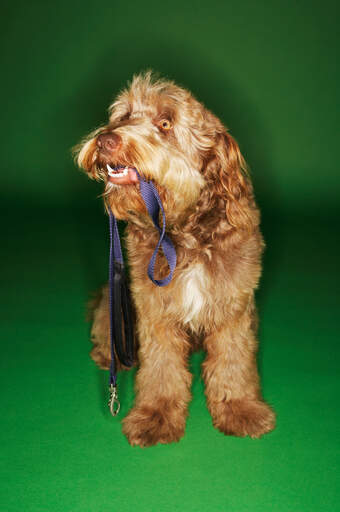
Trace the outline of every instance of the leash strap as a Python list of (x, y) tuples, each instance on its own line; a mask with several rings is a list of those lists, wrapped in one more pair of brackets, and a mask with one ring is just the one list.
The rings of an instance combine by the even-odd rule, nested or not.
[[(110, 367), (110, 383), (109, 388), (110, 396), (108, 404), (112, 415), (116, 416), (120, 409), (117, 387), (117, 358), (124, 366), (131, 367), (133, 363), (134, 349), (134, 338), (131, 299), (126, 277), (117, 220), (109, 208), (110, 245), (109, 266), (109, 299), (111, 362)], [(145, 181), (136, 170), (139, 179), (141, 195), (151, 218), (160, 235), (157, 245), (148, 265), (147, 275), (156, 286), (164, 286), (170, 283), (176, 266), (176, 252), (171, 240), (165, 233), (166, 223), (164, 208), (155, 185), (150, 181)], [(159, 248), (161, 247), (169, 265), (169, 273), (165, 278), (158, 280), (154, 278), (154, 269)], [(159, 215), (160, 211), (162, 215), (162, 228), (159, 224)], [(123, 327), (124, 329), (124, 340), (123, 337)], [(122, 324), (123, 317), (124, 328)]]

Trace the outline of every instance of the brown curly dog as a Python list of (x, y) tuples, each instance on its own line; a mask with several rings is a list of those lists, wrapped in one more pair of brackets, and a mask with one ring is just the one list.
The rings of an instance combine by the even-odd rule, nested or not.
[[(105, 183), (104, 199), (117, 218), (127, 220), (126, 240), (131, 278), (131, 288), (137, 319), (137, 332), (139, 343), (135, 406), (123, 421), (123, 430), (132, 445), (147, 446), (178, 441), (184, 434), (192, 377), (188, 369), (188, 359), (191, 349), (201, 341), (206, 352), (203, 370), (208, 407), (215, 427), (227, 435), (258, 437), (274, 429), (275, 419), (273, 411), (262, 399), (256, 362), (257, 342), (256, 338), (257, 320), (253, 294), (260, 278), (263, 243), (259, 227), (259, 215), (245, 163), (237, 144), (220, 121), (186, 90), (169, 81), (154, 78), (151, 71), (134, 77), (128, 89), (121, 93), (111, 107), (108, 124), (96, 130), (78, 148), (78, 164), (92, 177)], [(171, 284), (158, 288), (147, 278), (147, 266), (159, 238), (140, 196), (138, 179), (134, 168), (156, 185), (166, 213), (168, 233), (174, 244), (177, 254), (177, 265)], [(108, 368), (110, 355), (107, 287), (103, 288), (101, 300), (94, 313), (92, 358), (103, 368)], [(164, 254), (158, 257), (155, 274), (158, 279), (169, 273)], [(107, 165), (126, 169), (117, 175), (109, 176)]]

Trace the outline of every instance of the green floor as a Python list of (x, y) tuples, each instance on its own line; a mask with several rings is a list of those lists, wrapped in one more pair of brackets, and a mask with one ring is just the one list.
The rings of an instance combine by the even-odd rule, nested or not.
[(333, 226), (313, 220), (264, 220), (264, 229), (268, 247), (265, 256), (265, 268), (258, 300), (261, 321), (259, 362), (265, 397), (278, 413), (277, 430), (260, 440), (240, 439), (225, 436), (214, 430), (206, 408), (199, 368), (204, 353), (195, 354), (191, 360), (194, 374), (193, 397), (185, 436), (181, 443), (144, 449), (130, 447), (122, 433), (120, 422), (133, 402), (133, 373), (120, 375), (120, 390), (123, 403), (119, 419), (110, 418), (106, 405), (107, 373), (97, 369), (90, 359), (89, 325), (84, 321), (84, 305), (90, 292), (105, 280), (107, 271), (107, 225), (99, 204), (91, 213), (71, 212), (27, 211), (15, 219), (3, 236), (2, 320), (1, 391), (1, 512), (24, 512), (189, 511), (267, 512), (335, 511), (339, 505), (339, 353), (339, 303), (338, 252), (340, 241)]

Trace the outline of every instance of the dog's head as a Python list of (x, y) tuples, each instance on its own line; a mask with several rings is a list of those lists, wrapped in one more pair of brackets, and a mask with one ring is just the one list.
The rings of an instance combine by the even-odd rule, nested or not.
[(128, 89), (123, 91), (109, 109), (110, 116), (108, 124), (94, 131), (77, 147), (77, 162), (90, 176), (105, 183), (104, 198), (118, 218), (126, 219), (146, 211), (138, 191), (138, 179), (135, 169), (145, 178), (153, 180), (159, 191), (168, 217), (174, 222), (196, 206), (204, 193), (211, 198), (217, 195), (223, 197), (230, 224), (237, 225), (244, 213), (240, 207), (243, 199), (251, 192), (245, 174), (245, 165), (236, 142), (227, 132), (221, 122), (186, 90), (169, 81), (154, 78), (151, 71), (134, 77)]

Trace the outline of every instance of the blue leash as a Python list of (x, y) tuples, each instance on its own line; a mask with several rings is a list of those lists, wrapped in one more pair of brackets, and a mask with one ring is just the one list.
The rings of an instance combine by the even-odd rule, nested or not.
[[(117, 358), (124, 366), (131, 367), (133, 363), (134, 349), (133, 319), (130, 294), (127, 283), (117, 221), (110, 208), (109, 210), (110, 240), (109, 273), (109, 299), (111, 355), (109, 388), (110, 396), (108, 405), (113, 416), (117, 415), (120, 409), (117, 387)], [(165, 212), (157, 190), (153, 182), (144, 180), (136, 170), (138, 176), (141, 196), (154, 225), (158, 231), (160, 236), (156, 247), (148, 264), (147, 275), (156, 286), (165, 286), (171, 282), (176, 265), (176, 251), (170, 238), (165, 234), (166, 224)], [(169, 273), (165, 278), (157, 280), (154, 275), (156, 259), (161, 246), (168, 263)], [(159, 215), (160, 211), (162, 215), (162, 228), (159, 224)], [(124, 343), (123, 334), (122, 316), (124, 321)]]

